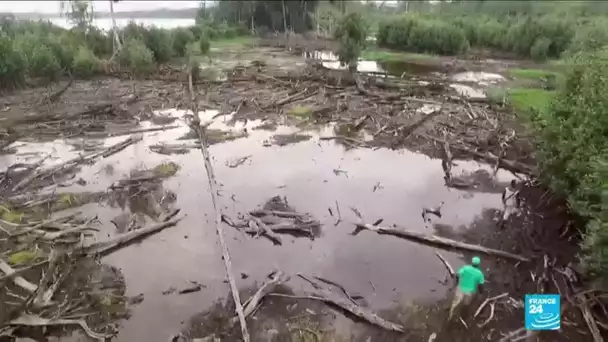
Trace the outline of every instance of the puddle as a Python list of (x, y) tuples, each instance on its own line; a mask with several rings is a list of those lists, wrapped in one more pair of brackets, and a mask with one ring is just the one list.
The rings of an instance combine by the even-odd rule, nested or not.
[(474, 72), (470, 71), (468, 72), (464, 72), (455, 74), (451, 76), (451, 79), (456, 82), (475, 83), (486, 86), (500, 82), (506, 80), (503, 76), (498, 74), (483, 72)]
[(381, 66), (388, 74), (400, 77), (405, 74), (405, 75), (424, 76), (434, 73), (441, 72), (441, 67), (436, 65), (430, 64), (425, 64), (408, 61), (387, 61), (379, 63)]
[(467, 85), (459, 84), (450, 84), (449, 86), (457, 91), (460, 95), (468, 98), (472, 98), (476, 99), (485, 98), (486, 96), (485, 92)]
[[(333, 53), (329, 51), (314, 51), (312, 52), (304, 52), (302, 56), (309, 59), (316, 59), (322, 62), (322, 65), (327, 68), (335, 70), (346, 70), (348, 66), (341, 66), (337, 56)], [(386, 72), (383, 68), (378, 62), (374, 61), (363, 60), (359, 60), (357, 64), (357, 71), (363, 73), (384, 73)]]
[[(327, 277), (372, 300), (372, 308), (387, 308), (396, 300), (444, 295), (446, 289), (433, 278), (444, 276), (445, 269), (435, 256), (432, 248), (367, 232), (351, 237), (353, 216), (347, 208), (356, 207), (370, 223), (382, 218), (387, 225), (394, 223), (406, 229), (433, 234), (433, 229), (421, 219), (422, 207), (434, 207), (444, 201), (442, 216), (432, 223), (464, 228), (480, 217), (484, 210), (501, 206), (501, 193), (475, 193), (445, 188), (441, 161), (405, 150), (397, 151), (386, 149), (347, 149), (332, 140), (319, 140), (323, 136), (334, 135), (332, 125), (304, 132), (294, 127), (279, 126), (274, 130), (253, 129), (265, 123), (253, 120), (231, 124), (232, 115), (217, 116), (217, 110), (200, 113), (201, 121), (211, 123), (209, 128), (233, 132), (247, 131), (247, 135), (211, 146), (210, 150), (218, 182), (221, 186), (220, 206), (227, 216), (236, 217), (237, 213), (256, 208), (275, 195), (285, 196), (297, 211), (310, 213), (322, 223), (321, 236), (313, 241), (283, 236), (283, 246), (273, 246), (268, 240), (252, 238), (224, 225), (235, 274), (247, 273), (247, 280), (238, 279), (239, 287), (262, 281), (273, 267), (292, 274), (299, 272)], [(128, 297), (143, 293), (144, 301), (133, 308), (131, 319), (124, 321), (116, 341), (164, 341), (183, 328), (182, 323), (229, 294), (214, 225), (213, 209), (201, 153), (196, 149), (169, 156), (153, 152), (149, 145), (175, 144), (190, 129), (184, 125), (179, 128), (142, 134), (142, 141), (91, 165), (84, 165), (77, 177), (87, 180), (86, 186), (75, 184), (61, 190), (72, 192), (103, 191), (136, 169), (150, 169), (172, 162), (179, 166), (174, 175), (163, 180), (163, 188), (175, 195), (169, 203), (186, 215), (179, 225), (106, 257), (103, 261), (121, 269), (126, 277)], [(0, 156), (0, 165), (5, 167), (16, 162), (31, 162), (38, 159), (27, 152), (49, 153), (54, 157), (46, 163), (57, 163), (80, 154), (68, 141), (58, 140), (48, 143), (23, 143), (16, 155)], [(91, 216), (97, 215), (104, 226), (99, 236), (116, 234), (117, 227), (112, 222), (122, 211), (104, 203), (91, 203), (77, 209)], [(306, 134), (289, 144), (267, 146), (263, 143), (279, 134)], [(161, 294), (169, 289), (190, 286), (192, 281), (204, 285), (201, 291), (190, 294)], [(491, 172), (491, 167), (472, 162), (458, 161), (457, 171), (472, 172), (481, 168)], [(335, 227), (335, 218), (329, 215), (328, 208), (334, 210), (336, 201), (340, 205), (343, 221)], [(174, 124), (181, 122), (184, 111), (166, 110), (160, 114), (179, 117)], [(456, 254), (444, 253), (455, 268), (463, 264)], [(99, 142), (106, 146), (125, 140), (125, 136), (110, 138)], [(247, 156), (248, 161), (235, 168), (229, 161)], [(508, 173), (499, 172), (499, 180), (507, 182), (511, 179)], [(143, 127), (153, 127), (152, 123), (144, 122)], [(387, 267), (398, 260), (398, 267)]]

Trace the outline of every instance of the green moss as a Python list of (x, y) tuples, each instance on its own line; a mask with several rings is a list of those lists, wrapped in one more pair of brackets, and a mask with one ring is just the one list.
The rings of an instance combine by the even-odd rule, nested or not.
[(13, 265), (17, 266), (29, 264), (39, 257), (39, 254), (35, 251), (27, 250), (24, 250), (17, 252), (8, 255), (8, 262)]
[(171, 162), (166, 162), (168, 163), (163, 163), (155, 167), (154, 166), (153, 173), (156, 175), (162, 177), (170, 177), (176, 174), (179, 169), (180, 168), (178, 164)]
[(304, 106), (298, 106), (300, 105), (292, 107), (287, 111), (287, 114), (296, 117), (303, 118), (307, 118), (311, 116), (313, 112), (313, 111), (310, 107)]
[(2, 208), (0, 211), (2, 211), (2, 220), (12, 223), (19, 223), (23, 222), (24, 218), (24, 214), (20, 212), (8, 210), (7, 208)]

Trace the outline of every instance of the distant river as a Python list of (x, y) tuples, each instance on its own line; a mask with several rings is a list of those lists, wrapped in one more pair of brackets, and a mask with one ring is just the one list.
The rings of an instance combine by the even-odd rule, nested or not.
[[(148, 26), (155, 26), (168, 29), (178, 27), (190, 26), (195, 24), (195, 19), (169, 18), (138, 18), (134, 19), (120, 18), (116, 18), (116, 25), (119, 27), (124, 27), (131, 21)], [(109, 18), (98, 18), (93, 21), (94, 26), (104, 30), (108, 30), (112, 28), (112, 20)], [(56, 25), (67, 28), (72, 25), (64, 18), (50, 18), (49, 20)]]

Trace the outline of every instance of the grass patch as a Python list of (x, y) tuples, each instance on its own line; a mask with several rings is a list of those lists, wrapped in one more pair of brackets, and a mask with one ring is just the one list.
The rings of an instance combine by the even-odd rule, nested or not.
[(23, 250), (9, 254), (8, 259), (8, 263), (14, 266), (18, 266), (30, 264), (41, 256), (39, 252), (35, 250)]
[(303, 118), (307, 118), (311, 116), (313, 111), (310, 107), (296, 105), (288, 110), (286, 114), (296, 117)]
[(256, 40), (256, 38), (251, 36), (239, 36), (241, 37), (227, 38), (221, 39), (213, 41), (211, 41), (211, 47), (214, 48), (220, 48), (240, 46), (248, 45), (254, 43)]
[(549, 70), (539, 69), (527, 69), (515, 68), (508, 71), (509, 76), (522, 79), (540, 80), (558, 76), (559, 74), (558, 72)]
[(361, 59), (368, 60), (372, 60), (380, 62), (403, 61), (411, 60), (415, 61), (431, 59), (435, 57), (433, 55), (418, 53), (412, 53), (400, 52), (383, 49), (370, 49), (362, 51)]
[(507, 95), (509, 103), (511, 104), (517, 113), (525, 113), (531, 111), (545, 112), (556, 93), (555, 91), (551, 91), (535, 88), (515, 88), (509, 90)]
[(176, 163), (171, 162), (167, 162), (156, 166), (152, 171), (154, 174), (160, 177), (170, 177), (176, 174), (177, 172), (180, 168)]

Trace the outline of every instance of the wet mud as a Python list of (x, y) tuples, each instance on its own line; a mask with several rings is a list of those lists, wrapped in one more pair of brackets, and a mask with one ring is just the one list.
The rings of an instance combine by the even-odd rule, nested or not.
[[(322, 75), (324, 84), (311, 91), (320, 74), (310, 70), (312, 63), (300, 57), (298, 69), (276, 70), (280, 63), (253, 66), (253, 54), (230, 68), (225, 81), (209, 80), (198, 98), (200, 121), (207, 125), (212, 162), (220, 188), (221, 213), (235, 220), (276, 196), (285, 197), (297, 212), (308, 213), (321, 223), (314, 239), (281, 234), (282, 245), (225, 225), (226, 238), (238, 284), (247, 299), (274, 269), (290, 274), (291, 279), (273, 292), (298, 296), (313, 290), (295, 274), (316, 275), (337, 282), (361, 299), (358, 304), (404, 326), (407, 334), (391, 334), (318, 301), (268, 296), (249, 319), (252, 341), (426, 341), (433, 332), (439, 341), (478, 341), (522, 326), (523, 312), (513, 303), (521, 301), (523, 294), (536, 291), (537, 282), (522, 274), (539, 271), (543, 255), (562, 255), (553, 267), (564, 267), (576, 250), (559, 227), (569, 220), (563, 204), (546, 202), (541, 188), (527, 186), (520, 192), (525, 204), (501, 226), (504, 206), (501, 193), (518, 176), (502, 168), (523, 171), (512, 163), (505, 166), (504, 161), (531, 154), (524, 134), (506, 139), (518, 128), (515, 119), (495, 110), (480, 93), (472, 95), (453, 84), (481, 89), (500, 79), (489, 74), (451, 74), (392, 77), (412, 85), (404, 95), (390, 87), (386, 96), (363, 95), (346, 79), (336, 79), (329, 65)], [(215, 336), (224, 341), (239, 341), (238, 323), (229, 323), (234, 314), (216, 233), (208, 180), (197, 141), (189, 126), (193, 114), (185, 110), (185, 92), (181, 83), (149, 80), (141, 82), (105, 79), (74, 84), (57, 104), (31, 107), (32, 98), (45, 98), (32, 89), (8, 97), (6, 135), (17, 140), (9, 146), (14, 152), (0, 156), (2, 169), (18, 163), (29, 164), (44, 160), (40, 167), (51, 167), (88, 151), (99, 151), (134, 135), (140, 138), (119, 152), (70, 169), (66, 176), (32, 184), (37, 193), (12, 204), (46, 208), (43, 214), (80, 212), (100, 219), (98, 239), (115, 237), (163, 221), (165, 214), (179, 208), (183, 217), (178, 224), (137, 243), (116, 251), (100, 260), (120, 273), (121, 303), (129, 303), (129, 320), (120, 320), (116, 341), (162, 341)], [(507, 292), (511, 298), (484, 327), (478, 327), (489, 315), (486, 310), (465, 328), (458, 321), (446, 324), (445, 319), (452, 286), (434, 248), (369, 231), (352, 236), (357, 218), (350, 209), (354, 207), (369, 224), (382, 218), (382, 225), (469, 242), (533, 257), (535, 262), (524, 265), (484, 256), (483, 266), (490, 283), (487, 297)], [(23, 118), (26, 113), (60, 112), (68, 109), (85, 124), (70, 123), (67, 135), (64, 120), (51, 120), (34, 129)], [(443, 255), (455, 269), (471, 259), (470, 253), (443, 251)], [(95, 127), (84, 113), (100, 102), (111, 105), (87, 114), (101, 118)], [(423, 209), (440, 206), (442, 214), (425, 218)], [(446, 186), (446, 165), (449, 161), (451, 179), (462, 186)], [(451, 139), (453, 160), (445, 158), (445, 140)], [(365, 85), (374, 92), (385, 88), (370, 78)], [(297, 77), (311, 83), (304, 89), (294, 88)], [(290, 52), (276, 51), (277, 58), (294, 58)], [(44, 139), (31, 135), (35, 130), (48, 132)], [(552, 219), (538, 219), (549, 212), (555, 213)], [(78, 333), (64, 341), (79, 340)], [(519, 162), (533, 163), (532, 156)]]

